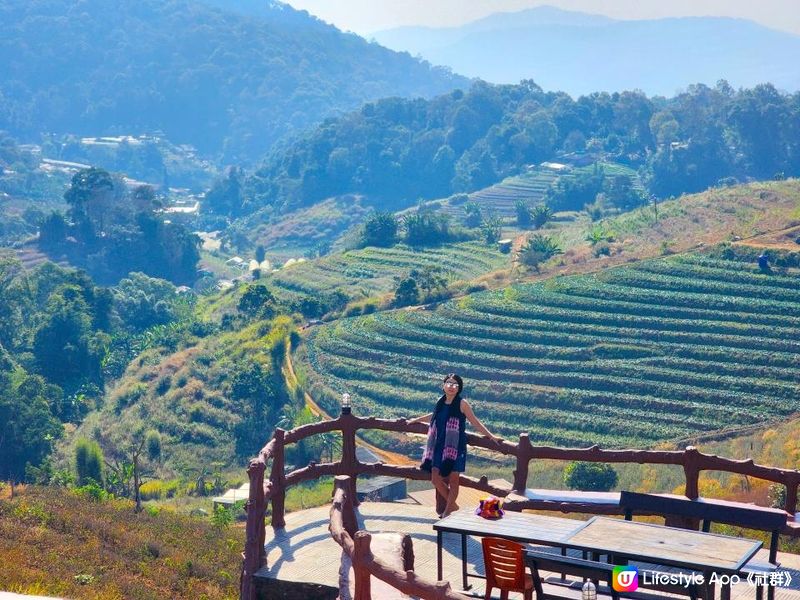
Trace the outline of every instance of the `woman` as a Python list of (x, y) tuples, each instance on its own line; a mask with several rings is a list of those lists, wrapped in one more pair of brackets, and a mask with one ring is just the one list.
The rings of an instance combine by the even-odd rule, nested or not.
[(409, 423), (429, 421), (428, 437), (421, 469), (431, 472), (431, 480), (437, 492), (445, 501), (445, 509), (439, 516), (446, 516), (459, 508), (456, 502), (459, 491), (459, 474), (465, 470), (467, 444), (465, 426), (467, 420), (484, 435), (499, 443), (503, 439), (493, 435), (475, 415), (469, 403), (461, 397), (464, 382), (460, 376), (452, 373), (444, 377), (443, 388), (444, 394), (440, 397), (433, 412), (413, 419)]

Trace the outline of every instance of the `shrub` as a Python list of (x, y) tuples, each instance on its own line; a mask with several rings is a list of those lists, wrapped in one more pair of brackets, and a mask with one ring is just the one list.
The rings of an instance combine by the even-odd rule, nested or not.
[(211, 517), (211, 521), (214, 526), (220, 529), (227, 529), (234, 521), (233, 511), (219, 504), (215, 504)]
[(524, 265), (533, 268), (538, 271), (540, 264), (552, 257), (562, 252), (558, 242), (551, 237), (539, 234), (535, 234), (520, 251), (518, 257), (520, 262)]
[(785, 506), (786, 496), (786, 488), (784, 485), (777, 483), (772, 483), (768, 489), (768, 499), (772, 507), (781, 509)]
[(610, 464), (579, 461), (572, 461), (565, 469), (563, 478), (565, 485), (571, 489), (586, 491), (608, 491), (618, 484), (618, 474)]
[(93, 482), (102, 486), (103, 478), (103, 455), (99, 446), (96, 442), (83, 438), (77, 440), (75, 448), (75, 470), (77, 477), (77, 485), (83, 486)]
[(597, 259), (601, 256), (609, 256), (611, 252), (610, 244), (603, 242), (594, 246), (593, 250), (593, 254)]
[(107, 500), (111, 495), (103, 489), (100, 485), (93, 481), (83, 486), (76, 488), (75, 491), (78, 495), (88, 498), (97, 502), (101, 502)]
[(398, 225), (396, 217), (391, 212), (374, 212), (368, 216), (361, 230), (360, 243), (361, 247), (371, 246), (388, 247), (394, 245), (397, 239)]
[(528, 202), (520, 199), (516, 201), (515, 205), (517, 225), (522, 228), (527, 228), (531, 226), (532, 222), (532, 212)]
[(535, 229), (538, 229), (542, 227), (551, 219), (553, 212), (546, 204), (539, 204), (530, 211), (530, 218)]

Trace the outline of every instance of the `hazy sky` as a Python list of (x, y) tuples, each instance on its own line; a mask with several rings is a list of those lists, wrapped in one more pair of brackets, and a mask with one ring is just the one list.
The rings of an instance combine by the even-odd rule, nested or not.
[(364, 35), (385, 29), (405, 25), (449, 26), (466, 23), (495, 12), (510, 12), (545, 4), (571, 10), (601, 14), (620, 19), (646, 19), (673, 16), (726, 16), (746, 18), (774, 28), (800, 34), (800, 0), (545, 0), (285, 0), (293, 7), (306, 10), (318, 17), (344, 30), (349, 30)]

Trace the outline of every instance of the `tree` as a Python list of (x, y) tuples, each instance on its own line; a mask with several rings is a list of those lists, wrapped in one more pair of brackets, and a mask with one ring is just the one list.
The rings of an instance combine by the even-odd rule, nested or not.
[(145, 483), (145, 478), (151, 475), (152, 464), (149, 458), (152, 447), (150, 441), (152, 437), (151, 433), (146, 431), (142, 425), (136, 427), (131, 431), (123, 433), (121, 438), (117, 440), (109, 450), (113, 460), (105, 460), (110, 486), (114, 492), (126, 497), (133, 497), (135, 504), (135, 512), (142, 512), (141, 486)]
[(216, 181), (206, 195), (204, 204), (206, 209), (210, 212), (231, 217), (235, 217), (243, 214), (244, 210), (243, 174), (240, 169), (233, 167), (229, 167), (224, 176)]
[[(26, 465), (38, 466), (51, 452), (53, 443), (63, 435), (63, 427), (51, 411), (49, 399), (42, 393), (54, 387), (45, 385), (41, 377), (28, 375), (18, 384), (12, 383), (9, 371), (0, 370), (0, 479), (21, 481), (25, 475)], [(26, 380), (33, 378), (38, 385), (26, 385)], [(19, 377), (19, 373), (15, 373), (15, 379)]]
[(564, 483), (571, 489), (586, 491), (609, 491), (617, 485), (618, 481), (618, 474), (610, 464), (578, 461), (573, 461), (564, 469)]
[(74, 461), (77, 485), (82, 486), (93, 482), (101, 486), (103, 485), (103, 466), (104, 460), (101, 448), (97, 442), (85, 438), (81, 438), (76, 441)]
[(398, 228), (398, 223), (396, 218), (391, 212), (373, 212), (367, 218), (362, 228), (361, 237), (361, 247), (369, 246), (388, 247), (394, 245), (396, 241)]
[(393, 305), (396, 307), (400, 307), (414, 305), (419, 302), (419, 291), (416, 280), (409, 276), (408, 276), (400, 280), (395, 290)]
[(236, 412), (241, 416), (241, 420), (234, 428), (237, 456), (244, 458), (254, 455), (261, 447), (282, 402), (280, 387), (275, 381), (273, 374), (259, 363), (252, 361), (238, 366), (231, 376), (230, 397), (236, 407)]
[(165, 280), (151, 277), (139, 272), (134, 272), (119, 282), (113, 289), (114, 304), (118, 314), (128, 328), (133, 331), (142, 331), (155, 325), (168, 323), (174, 319), (177, 298), (175, 285)]
[(64, 193), (64, 199), (70, 206), (70, 215), (76, 223), (87, 222), (95, 232), (103, 232), (111, 207), (114, 194), (114, 182), (110, 173), (102, 169), (91, 167), (77, 172), (72, 178), (70, 188)]
[(484, 240), (489, 245), (495, 244), (498, 240), (499, 241), (502, 235), (502, 219), (498, 216), (494, 214), (486, 215), (486, 217), (481, 225), (481, 230)]
[(62, 386), (77, 387), (83, 381), (102, 383), (101, 359), (109, 342), (108, 336), (92, 332), (92, 313), (81, 289), (76, 285), (64, 285), (48, 299), (48, 307), (41, 326), (35, 331), (33, 343), (33, 352), (39, 371), (50, 381)]
[(482, 212), (480, 204), (474, 201), (469, 201), (464, 205), (465, 219), (464, 223), (467, 227), (472, 228), (479, 227), (482, 220)]
[(517, 225), (522, 228), (529, 228), (532, 222), (532, 215), (529, 203), (519, 198), (515, 203)]
[(405, 215), (403, 219), (403, 226), (405, 230), (405, 241), (408, 245), (417, 247), (437, 245), (449, 241), (449, 219), (447, 215), (429, 211), (420, 210)]
[(49, 215), (41, 220), (39, 228), (39, 244), (44, 248), (51, 249), (59, 247), (64, 243), (67, 233), (67, 224), (62, 214), (58, 212), (54, 211)]
[(249, 318), (270, 319), (275, 316), (277, 308), (277, 300), (270, 290), (263, 285), (259, 284), (252, 284), (247, 287), (238, 304), (238, 310)]

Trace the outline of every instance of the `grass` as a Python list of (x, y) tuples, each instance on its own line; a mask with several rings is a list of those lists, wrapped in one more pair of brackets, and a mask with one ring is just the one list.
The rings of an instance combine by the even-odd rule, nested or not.
[(206, 519), (192, 518), (165, 511), (152, 515), (146, 511), (136, 515), (130, 502), (117, 500), (98, 502), (62, 488), (44, 488), (28, 486), (12, 499), (6, 494), (0, 502), (0, 589), (17, 593), (36, 594), (82, 599), (230, 599), (238, 597), (238, 583), (241, 560), (239, 553), (244, 544), (244, 530), (238, 527), (216, 528)]

